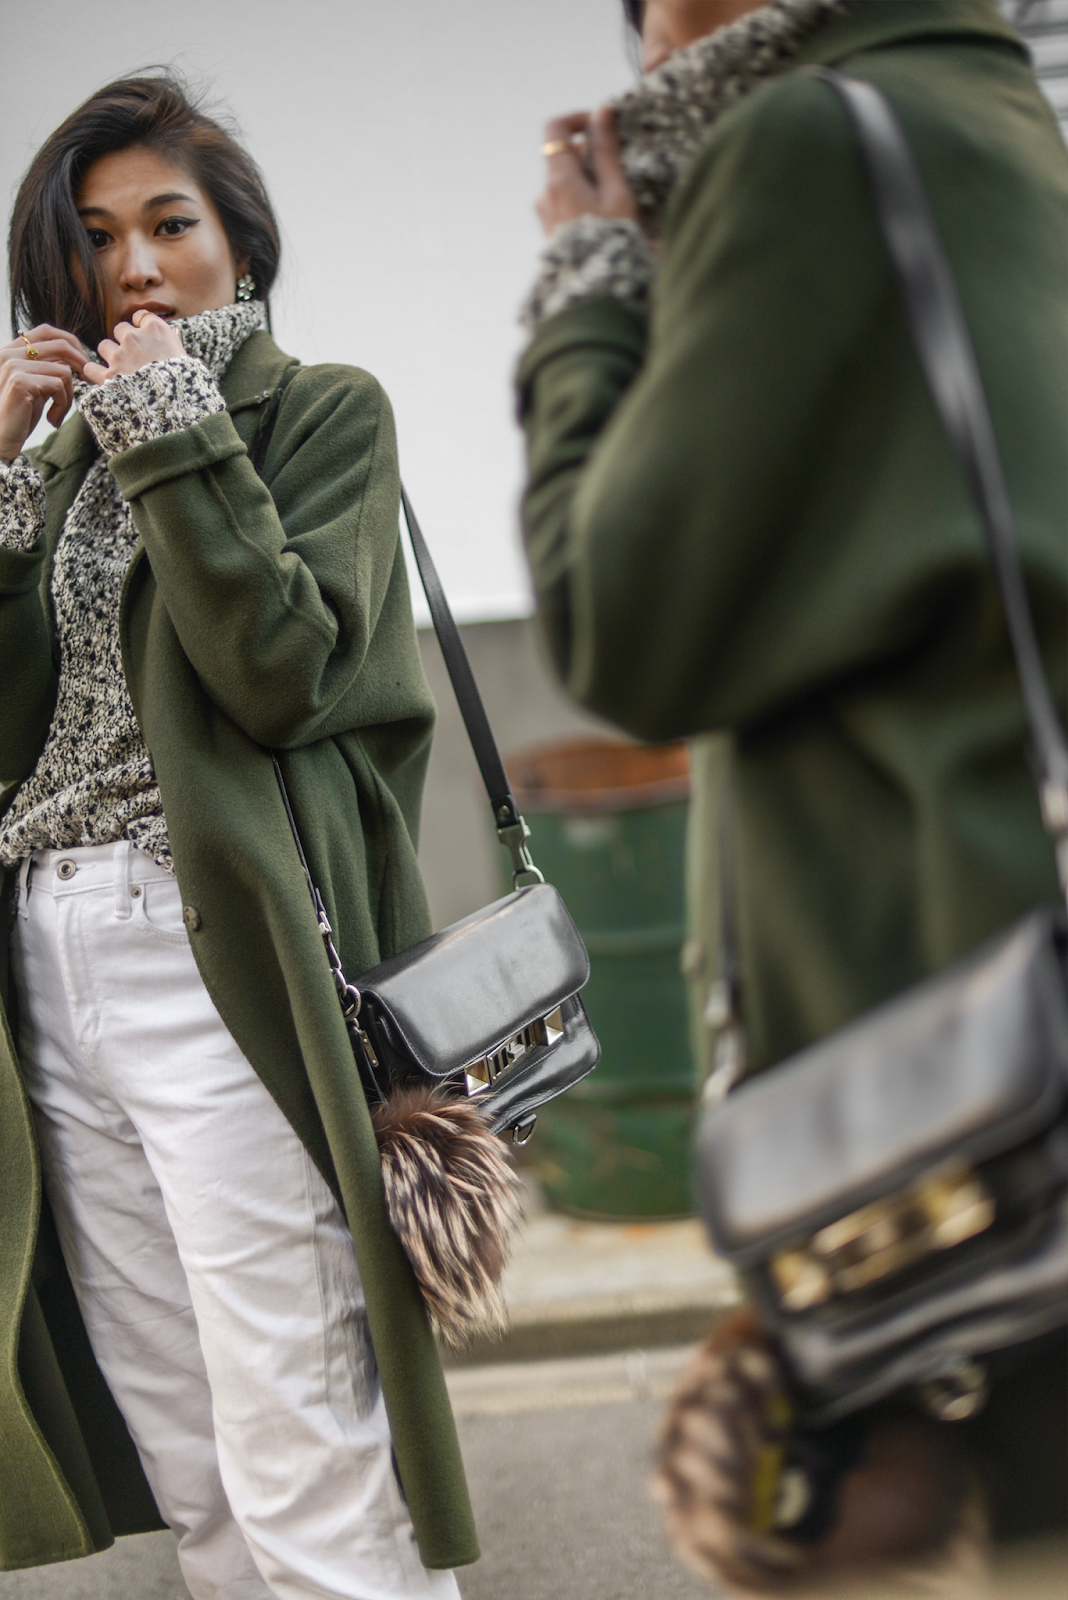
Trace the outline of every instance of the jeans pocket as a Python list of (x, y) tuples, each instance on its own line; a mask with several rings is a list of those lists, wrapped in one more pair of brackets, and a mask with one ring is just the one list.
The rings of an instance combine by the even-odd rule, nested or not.
[(188, 933), (184, 921), (181, 894), (176, 881), (153, 880), (136, 885), (134, 889), (136, 910), (134, 915), (147, 933), (168, 943), (179, 945), (188, 943)]

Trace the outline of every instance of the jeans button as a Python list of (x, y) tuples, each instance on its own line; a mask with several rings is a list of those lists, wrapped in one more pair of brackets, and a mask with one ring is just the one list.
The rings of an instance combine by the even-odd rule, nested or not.
[(72, 860), (65, 858), (58, 862), (56, 869), (57, 876), (64, 881), (71, 879), (75, 874), (77, 870), (77, 866)]

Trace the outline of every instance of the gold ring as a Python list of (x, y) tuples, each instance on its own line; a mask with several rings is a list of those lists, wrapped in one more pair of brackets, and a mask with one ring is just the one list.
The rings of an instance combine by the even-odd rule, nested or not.
[(542, 155), (547, 158), (567, 152), (574, 153), (574, 146), (570, 139), (559, 139), (545, 142), (542, 147)]
[(24, 332), (20, 332), (19, 336), (26, 345), (28, 358), (32, 360), (38, 359), (38, 351)]
[(140, 320), (150, 314), (145, 308), (140, 308), (132, 314), (131, 321), (135, 328), (139, 328), (141, 324)]

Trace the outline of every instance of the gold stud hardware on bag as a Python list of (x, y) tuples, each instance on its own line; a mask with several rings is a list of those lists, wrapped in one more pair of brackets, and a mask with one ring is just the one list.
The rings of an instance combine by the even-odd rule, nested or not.
[(995, 1204), (978, 1177), (969, 1168), (956, 1168), (861, 1208), (815, 1233), (805, 1245), (777, 1254), (769, 1263), (784, 1311), (802, 1311), (835, 1297), (858, 1291), (938, 1251), (949, 1249), (986, 1230), (994, 1222)]

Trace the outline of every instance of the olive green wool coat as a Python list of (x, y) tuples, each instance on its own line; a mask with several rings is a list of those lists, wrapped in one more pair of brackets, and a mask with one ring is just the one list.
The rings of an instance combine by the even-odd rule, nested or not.
[(691, 966), (697, 1011), (718, 968), (720, 789), (730, 781), (743, 1018), (752, 1069), (765, 1068), (952, 960), (1057, 891), (1025, 750), (1025, 720), (997, 594), (979, 525), (914, 354), (850, 125), (836, 95), (802, 69), (829, 63), (878, 85), (897, 109), (918, 161), (962, 293), (1001, 449), (1044, 655), (1060, 706), (1065, 705), (1068, 524), (1068, 156), (1020, 42), (988, 0), (859, 0), (808, 40), (795, 66), (739, 102), (717, 122), (669, 202), (650, 317), (613, 299), (586, 300), (544, 321), (520, 364), (519, 394), (530, 459), (522, 516), (545, 642), (576, 699), (644, 739), (692, 738), (694, 781), (690, 868)]
[[(261, 332), (239, 349), (221, 381), (228, 409), (184, 431), (135, 446), (110, 462), (142, 538), (123, 587), (120, 609), (123, 662), (131, 697), (157, 775), (196, 962), (225, 1023), (314, 1158), (349, 1218), (401, 1477), (425, 1564), (440, 1568), (471, 1562), (478, 1551), (451, 1411), (419, 1290), (385, 1215), (376, 1142), (274, 775), (268, 748), (279, 749), (297, 818), (346, 968), (356, 974), (428, 933), (431, 924), (415, 856), (420, 800), (435, 711), (418, 658), (398, 529), (399, 482), (394, 427), (388, 400), (368, 374), (338, 365), (296, 370), (284, 393), (261, 481), (246, 450), (290, 360)], [(16, 1057), (17, 1018), (3, 952), (4, 1011), (0, 1033), (0, 1567), (22, 1567), (89, 1554), (121, 1534), (161, 1525), (126, 1429), (92, 1357), (42, 1201), (38, 1157)], [(46, 534), (30, 552), (0, 551), (0, 782), (8, 799), (34, 767), (48, 730), (58, 682), (49, 579), (57, 538), (96, 449), (87, 425), (76, 415), (35, 456), (46, 485)]]

